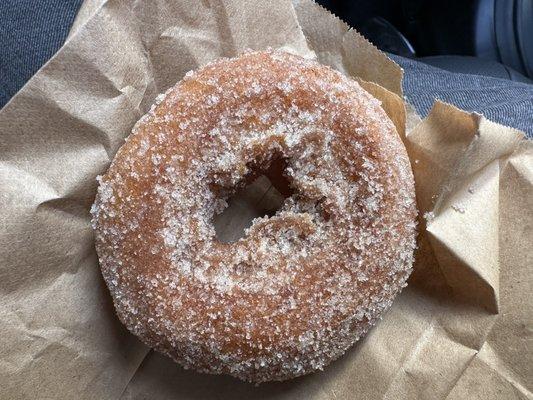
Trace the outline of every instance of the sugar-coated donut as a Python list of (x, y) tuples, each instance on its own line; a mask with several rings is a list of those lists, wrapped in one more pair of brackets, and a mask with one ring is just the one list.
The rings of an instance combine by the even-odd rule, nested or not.
[[(106, 174), (99, 178), (99, 186), (92, 213), (101, 268), (121, 321), (147, 345), (169, 356), (184, 367), (203, 372), (230, 375), (253, 382), (287, 379), (319, 370), (337, 358), (369, 330), (405, 285), (412, 268), (416, 229), (415, 186), (406, 150), (392, 123), (376, 99), (363, 90), (359, 84), (328, 67), (281, 51), (248, 52), (234, 59), (220, 59), (186, 76), (157, 100), (151, 111), (136, 124), (131, 135), (120, 149)], [(230, 244), (218, 240), (212, 219), (226, 207), (229, 196), (272, 163), (282, 160), (292, 192), (275, 215), (255, 219), (242, 238)]]

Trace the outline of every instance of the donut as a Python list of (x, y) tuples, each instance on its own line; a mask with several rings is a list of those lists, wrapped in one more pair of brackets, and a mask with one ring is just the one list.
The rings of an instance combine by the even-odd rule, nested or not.
[[(281, 381), (323, 369), (368, 332), (405, 285), (412, 269), (417, 215), (413, 175), (405, 147), (379, 101), (361, 88), (358, 83), (327, 66), (282, 51), (251, 51), (231, 59), (219, 59), (187, 75), (158, 99), (149, 112), (137, 122), (104, 175), (99, 177), (96, 198), (91, 210), (96, 246), (102, 272), (121, 322), (146, 345), (168, 356), (187, 369), (214, 374), (227, 374), (250, 382)], [(218, 238), (213, 221), (227, 206), (228, 199), (258, 176), (267, 174), (277, 168), (287, 183), (282, 206), (272, 215), (255, 218), (240, 239), (228, 243)]]

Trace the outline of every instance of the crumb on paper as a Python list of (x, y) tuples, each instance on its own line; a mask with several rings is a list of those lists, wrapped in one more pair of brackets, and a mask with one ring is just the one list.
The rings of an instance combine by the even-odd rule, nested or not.
[(452, 205), (451, 207), (454, 211), (464, 214), (466, 210), (465, 208), (459, 205)]
[(423, 218), (428, 222), (426, 223), (430, 223), (434, 220), (435, 216), (434, 212), (430, 211), (423, 214)]

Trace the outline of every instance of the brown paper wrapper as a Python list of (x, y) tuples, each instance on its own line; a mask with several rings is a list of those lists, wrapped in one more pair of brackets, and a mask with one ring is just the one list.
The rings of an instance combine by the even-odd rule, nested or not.
[[(533, 399), (532, 273), (533, 145), (519, 132), (439, 102), (422, 122), (403, 100), (401, 89), (402, 70), (345, 24), (309, 0), (267, 2), (234, 0), (205, 2), (148, 0), (101, 1), (84, 11), (66, 44), (0, 112), (1, 262), (0, 399), (234, 399), (239, 398), (304, 399), (442, 399), (446, 398)], [(139, 117), (146, 112), (156, 96), (179, 80), (185, 73), (221, 56), (234, 56), (247, 48), (262, 49), (268, 47), (280, 48), (321, 61), (354, 78), (381, 101), (406, 144), (413, 167), (421, 216), (419, 248), (413, 277), (380, 323), (357, 345), (322, 372), (281, 383), (267, 383), (256, 387), (225, 376), (207, 376), (184, 370), (166, 358), (149, 350), (119, 324), (99, 271), (88, 214), (96, 190), (95, 176), (105, 169)], [(240, 203), (248, 212), (261, 212), (267, 204), (257, 204), (257, 192), (250, 192)], [(221, 225), (238, 226), (243, 222), (235, 215)], [(256, 190), (271, 190), (260, 184)]]

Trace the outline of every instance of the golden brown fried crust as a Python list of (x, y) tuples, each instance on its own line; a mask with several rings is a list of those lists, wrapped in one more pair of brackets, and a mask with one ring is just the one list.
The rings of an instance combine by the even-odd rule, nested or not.
[[(250, 52), (233, 59), (222, 59), (191, 73), (167, 92), (135, 127), (100, 183), (92, 214), (102, 272), (112, 295), (119, 318), (141, 341), (178, 361), (182, 366), (204, 372), (229, 374), (248, 381), (284, 380), (320, 369), (341, 355), (371, 327), (405, 285), (413, 263), (416, 209), (413, 178), (405, 148), (379, 102), (355, 82), (328, 67), (279, 51)], [(218, 241), (212, 221), (226, 206), (225, 200), (245, 182), (252, 170), (262, 170), (281, 158), (286, 166), (284, 173), (294, 192), (274, 216), (255, 219), (243, 238), (231, 244)]]

